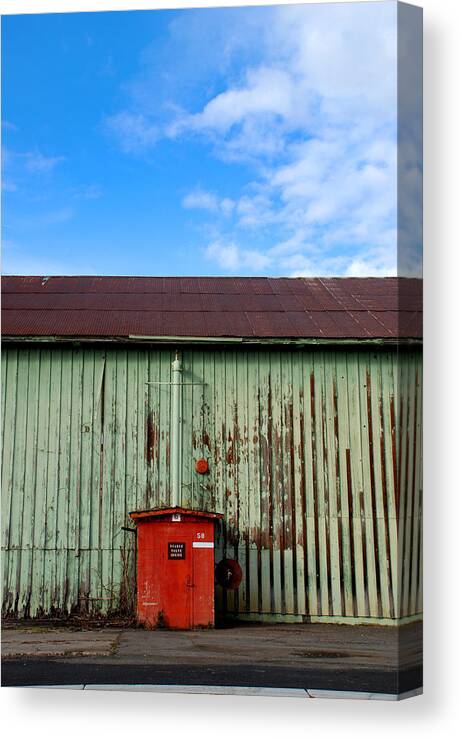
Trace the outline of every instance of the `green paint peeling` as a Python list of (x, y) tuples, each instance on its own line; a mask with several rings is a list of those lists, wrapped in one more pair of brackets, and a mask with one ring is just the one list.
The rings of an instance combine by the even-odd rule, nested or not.
[[(224, 513), (224, 524), (217, 532), (216, 561), (225, 556), (239, 559), (244, 575), (239, 591), (226, 593), (218, 587), (218, 609), (221, 614), (286, 621), (365, 622), (391, 623), (419, 616), (421, 609), (421, 352), (416, 348), (397, 353), (392, 347), (352, 347), (203, 346), (182, 347), (182, 504)], [(134, 592), (134, 537), (122, 528), (129, 525), (128, 511), (170, 504), (171, 363), (174, 349), (159, 345), (48, 345), (7, 344), (2, 357), (3, 481), (3, 613), (19, 617), (46, 614), (131, 612)], [(194, 461), (201, 456), (209, 460), (210, 472), (203, 478), (195, 473)]]

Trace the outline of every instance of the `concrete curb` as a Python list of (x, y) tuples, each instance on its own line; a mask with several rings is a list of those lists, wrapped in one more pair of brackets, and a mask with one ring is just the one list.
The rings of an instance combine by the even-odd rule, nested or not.
[(287, 697), (318, 699), (341, 699), (387, 701), (400, 701), (423, 694), (423, 688), (419, 688), (398, 694), (335, 690), (307, 689), (260, 687), (219, 686), (197, 685), (168, 685), (146, 684), (78, 684), (74, 685), (58, 685), (36, 686), (32, 685), (18, 688), (45, 689), (67, 689), (97, 691), (117, 691), (187, 694), (232, 695), (243, 696)]

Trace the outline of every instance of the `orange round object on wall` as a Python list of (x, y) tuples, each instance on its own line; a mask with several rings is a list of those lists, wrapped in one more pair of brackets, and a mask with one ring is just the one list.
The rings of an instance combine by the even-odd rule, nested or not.
[(197, 460), (195, 466), (196, 472), (200, 474), (204, 474), (208, 472), (209, 468), (209, 466), (207, 460), (203, 458)]

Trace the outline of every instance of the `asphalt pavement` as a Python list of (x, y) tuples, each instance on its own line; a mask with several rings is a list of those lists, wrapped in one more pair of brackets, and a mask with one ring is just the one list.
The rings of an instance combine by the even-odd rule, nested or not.
[(422, 627), (420, 622), (398, 628), (381, 626), (351, 626), (318, 624), (292, 625), (240, 625), (236, 627), (203, 631), (179, 631), (99, 628), (93, 629), (20, 625), (2, 629), (2, 686), (127, 685), (194, 685), (319, 690), (341, 690), (365, 693), (383, 693), (394, 695), (419, 688), (422, 684)]

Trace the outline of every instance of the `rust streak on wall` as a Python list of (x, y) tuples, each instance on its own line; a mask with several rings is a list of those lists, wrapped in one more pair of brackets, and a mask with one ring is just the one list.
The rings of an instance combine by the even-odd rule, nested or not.
[[(245, 577), (239, 595), (221, 596), (219, 605), (255, 618), (270, 615), (282, 620), (288, 609), (291, 617), (369, 616), (369, 610), (382, 615), (382, 600), (390, 616), (417, 614), (421, 608), (421, 461), (419, 457), (421, 410), (421, 359), (419, 350), (371, 352), (352, 348), (220, 349), (200, 347), (197, 360), (194, 347), (183, 351), (184, 381), (191, 366), (194, 380), (207, 384), (203, 394), (183, 393), (183, 495), (196, 508), (212, 507), (226, 515), (216, 554), (239, 558)], [(169, 504), (170, 386), (148, 387), (148, 381), (168, 381), (173, 350), (166, 347), (67, 348), (38, 345), (24, 349), (5, 347), (3, 358), (3, 521), (4, 613), (9, 617), (82, 611), (104, 615), (125, 608), (129, 593), (121, 534), (128, 510)], [(194, 471), (194, 445), (211, 464), (205, 479)], [(403, 579), (397, 574), (402, 551), (406, 561)], [(52, 392), (57, 404), (50, 413), (49, 398)], [(397, 613), (398, 589), (405, 595)], [(358, 375), (367, 383), (355, 391)], [(404, 518), (397, 527), (397, 512)]]

